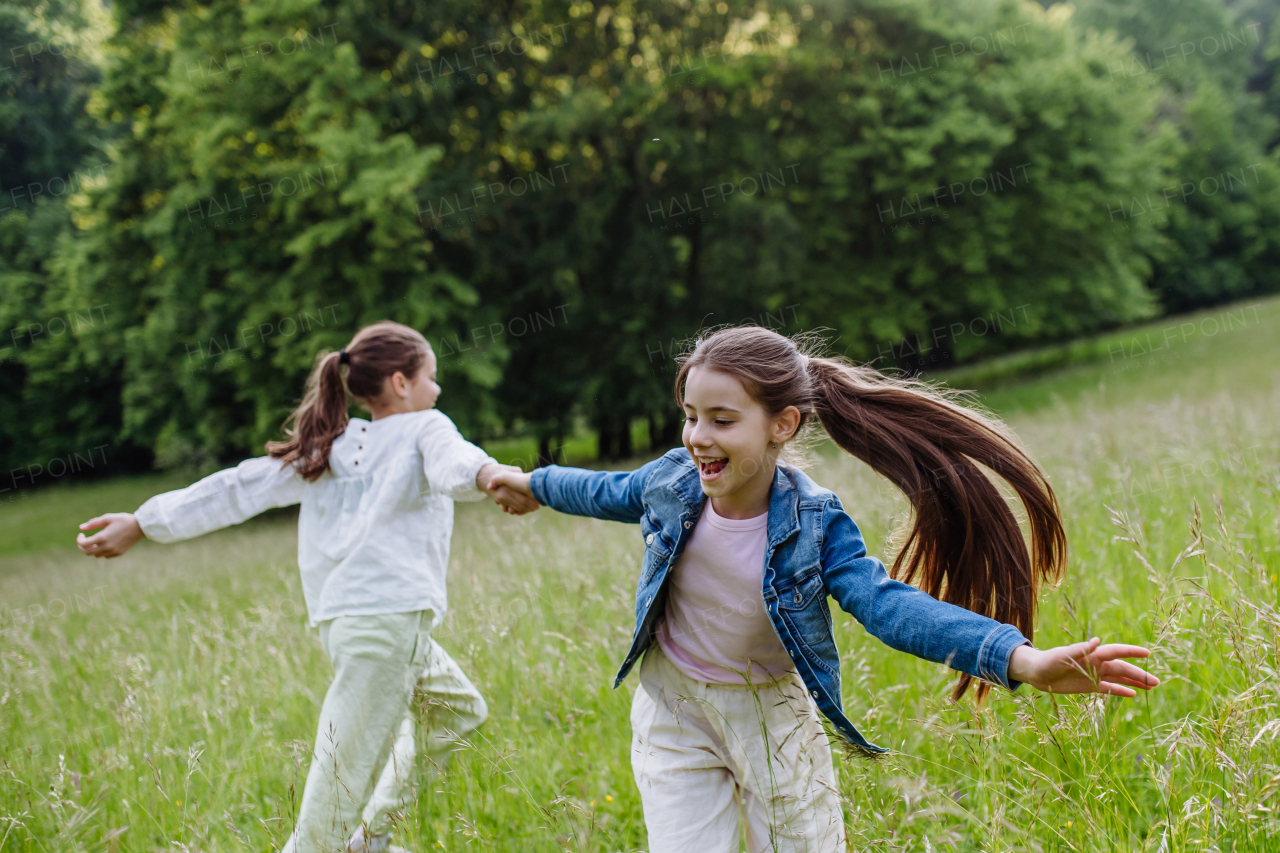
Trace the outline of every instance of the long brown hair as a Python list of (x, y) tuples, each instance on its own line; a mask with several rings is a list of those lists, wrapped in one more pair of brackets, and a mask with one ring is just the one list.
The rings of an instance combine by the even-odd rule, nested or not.
[[(792, 340), (765, 328), (728, 327), (701, 339), (681, 361), (675, 384), (676, 400), (683, 406), (682, 391), (690, 369), (702, 367), (734, 376), (771, 415), (794, 405), (802, 414), (801, 426), (816, 416), (835, 443), (901, 488), (912, 506), (912, 517), (891, 571), (893, 578), (915, 585), (933, 597), (1013, 625), (1031, 640), (1039, 584), (1059, 580), (1066, 561), (1066, 539), (1057, 499), (1044, 474), (1002, 422), (960, 402), (964, 396), (912, 379), (888, 375), (845, 359), (810, 356), (820, 342), (812, 337)], [(1029, 551), (1014, 513), (984, 468), (999, 475), (1014, 489), (1026, 510), (1031, 541)], [(962, 673), (952, 697), (959, 700), (973, 679)], [(981, 703), (991, 685), (980, 682), (977, 695)]]
[(344, 432), (349, 421), (347, 396), (371, 400), (381, 394), (384, 379), (399, 371), (412, 380), (425, 363), (430, 347), (424, 336), (412, 328), (388, 320), (361, 328), (345, 348), (347, 359), (345, 382), (340, 352), (329, 352), (318, 355), (308, 380), (303, 400), (284, 423), (285, 441), (268, 441), (266, 448), (270, 456), (295, 464), (300, 475), (311, 482), (317, 479), (329, 469), (329, 457), (334, 440)]

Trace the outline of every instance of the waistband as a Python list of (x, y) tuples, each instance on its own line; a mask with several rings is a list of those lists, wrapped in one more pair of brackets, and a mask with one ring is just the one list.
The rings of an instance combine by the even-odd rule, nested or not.
[(745, 682), (735, 683), (709, 682), (694, 678), (685, 673), (676, 666), (655, 639), (644, 652), (644, 659), (641, 663), (641, 670), (648, 662), (651, 656), (655, 659), (653, 665), (666, 670), (669, 674), (693, 683), (704, 689), (719, 689), (736, 692), (746, 692), (766, 690), (776, 690), (791, 684), (799, 684), (803, 692), (807, 692), (800, 676), (795, 670), (791, 670), (770, 681), (758, 682), (749, 684)]

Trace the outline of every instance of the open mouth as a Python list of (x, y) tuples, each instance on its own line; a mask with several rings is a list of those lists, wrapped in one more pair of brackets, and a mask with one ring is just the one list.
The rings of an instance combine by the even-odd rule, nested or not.
[(725, 457), (699, 457), (697, 460), (699, 468), (700, 474), (704, 479), (710, 479), (715, 477), (722, 473), (727, 466), (729, 460)]

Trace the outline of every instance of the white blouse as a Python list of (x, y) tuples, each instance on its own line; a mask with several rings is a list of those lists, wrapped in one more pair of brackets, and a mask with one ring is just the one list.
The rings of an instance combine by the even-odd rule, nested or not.
[(151, 497), (135, 515), (146, 537), (164, 543), (187, 539), (243, 521), (270, 508), (300, 503), (298, 559), (311, 625), (337, 617), (433, 610), (435, 627), (443, 618), (447, 604), (446, 581), (455, 500), (478, 500), (486, 496), (474, 485), (479, 468), (496, 461), (462, 437), (448, 416), (435, 409), (387, 416), (372, 422), (354, 417), (332, 446), (329, 470), (313, 483), (305, 480), (290, 466), (269, 457), (252, 458), (182, 489)]

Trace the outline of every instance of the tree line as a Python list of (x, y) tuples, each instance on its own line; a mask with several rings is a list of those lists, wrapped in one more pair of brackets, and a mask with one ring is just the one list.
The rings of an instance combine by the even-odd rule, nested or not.
[(1072, 6), (984, 0), (489, 2), (158, 0), (0, 2), (0, 464), (7, 468), (108, 444), (118, 471), (224, 461), (255, 453), (278, 431), (320, 349), (340, 347), (360, 325), (388, 317), (421, 329), (438, 351), (446, 411), (472, 436), (534, 435), (544, 458), (585, 418), (607, 459), (631, 453), (631, 424), (646, 420), (654, 443), (675, 442), (680, 427), (669, 389), (681, 344), (709, 324), (755, 322), (789, 333), (824, 328), (839, 353), (908, 370), (934, 370), (1026, 345), (1072, 337), (1157, 315), (1275, 291), (1280, 269), (1277, 42), (1272, 0), (1082, 0)]

